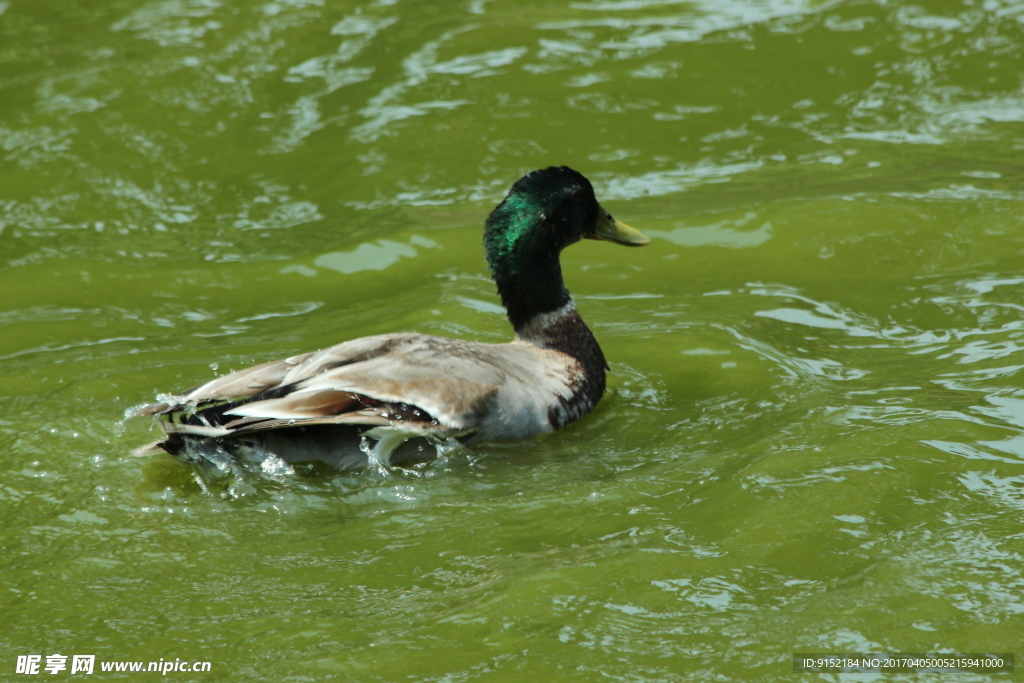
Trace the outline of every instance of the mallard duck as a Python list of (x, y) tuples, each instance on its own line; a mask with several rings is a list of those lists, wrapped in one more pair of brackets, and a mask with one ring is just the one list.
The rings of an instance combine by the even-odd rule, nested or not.
[(224, 376), (137, 410), (136, 414), (157, 417), (166, 437), (152, 446), (185, 458), (209, 445), (233, 455), (242, 447), (259, 447), (288, 462), (319, 461), (343, 470), (375, 463), (403, 465), (433, 458), (437, 442), (452, 436), (467, 445), (487, 441), (523, 439), (562, 428), (580, 419), (594, 408), (605, 390), (607, 363), (597, 341), (580, 316), (564, 284), (559, 259), (561, 250), (583, 238), (605, 240), (628, 246), (648, 245), (649, 237), (617, 221), (597, 202), (591, 183), (581, 174), (565, 166), (534, 171), (519, 179), (485, 222), (484, 241), (486, 258), (515, 335), (510, 343), (489, 344), (414, 333), (387, 334), (357, 339), (318, 351), (262, 364)]

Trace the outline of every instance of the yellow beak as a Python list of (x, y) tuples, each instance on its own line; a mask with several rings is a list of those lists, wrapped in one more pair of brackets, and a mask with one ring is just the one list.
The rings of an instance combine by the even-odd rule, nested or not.
[(643, 246), (650, 243), (650, 238), (639, 231), (623, 223), (617, 221), (602, 207), (600, 217), (592, 232), (585, 235), (585, 238), (608, 241), (627, 246)]

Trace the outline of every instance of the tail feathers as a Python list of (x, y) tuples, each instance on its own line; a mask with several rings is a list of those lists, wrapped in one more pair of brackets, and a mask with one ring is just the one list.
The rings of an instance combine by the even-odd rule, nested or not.
[(175, 456), (179, 454), (185, 446), (186, 442), (180, 435), (169, 435), (165, 439), (153, 442), (140, 447), (132, 451), (132, 455), (139, 456), (150, 456), (165, 452)]
[(167, 450), (163, 445), (164, 441), (156, 441), (137, 448), (132, 451), (132, 455), (137, 456), (150, 456), (158, 454), (162, 452), (166, 452)]
[(187, 398), (160, 396), (163, 401), (138, 408), (135, 415), (154, 415), (166, 435), (164, 439), (135, 450), (140, 456), (164, 451), (184, 461), (196, 464), (208, 463), (218, 467), (236, 458), (249, 459), (254, 452), (271, 453), (290, 463), (318, 461), (340, 470), (365, 467), (370, 459), (376, 464), (406, 465), (425, 461), (436, 455), (433, 437), (443, 438), (460, 435), (450, 426), (441, 424), (429, 414), (413, 405), (382, 401), (354, 392), (327, 390), (293, 393), (294, 386), (271, 389), (236, 401), (196, 403)]

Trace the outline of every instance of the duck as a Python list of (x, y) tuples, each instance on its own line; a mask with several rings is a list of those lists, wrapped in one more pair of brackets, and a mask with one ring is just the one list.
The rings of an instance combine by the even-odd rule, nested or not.
[(327, 348), (249, 367), (137, 408), (135, 415), (154, 417), (164, 432), (163, 438), (140, 451), (164, 451), (192, 463), (211, 461), (211, 451), (237, 459), (240, 453), (267, 452), (287, 463), (320, 462), (341, 471), (370, 466), (406, 466), (434, 459), (439, 444), (453, 438), (468, 447), (481, 442), (522, 440), (564, 428), (590, 413), (605, 392), (608, 365), (597, 340), (580, 315), (564, 283), (560, 262), (561, 250), (584, 238), (636, 247), (651, 242), (645, 234), (617, 220), (598, 203), (590, 180), (564, 165), (538, 170), (521, 177), (485, 221), (483, 241), (486, 260), (514, 333), (511, 342), (494, 344), (408, 332), (358, 338)]

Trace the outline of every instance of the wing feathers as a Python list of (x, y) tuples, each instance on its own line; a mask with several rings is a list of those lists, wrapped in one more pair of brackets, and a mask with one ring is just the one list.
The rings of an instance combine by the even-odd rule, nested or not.
[(306, 354), (281, 360), (274, 361), (254, 366), (208, 382), (183, 393), (182, 397), (189, 401), (197, 402), (240, 399), (256, 395), (261, 392), (281, 385), (282, 381), (293, 368), (300, 365), (313, 354)]
[(281, 398), (258, 401), (247, 403), (229, 410), (226, 414), (250, 417), (287, 419), (337, 415), (352, 410), (362, 404), (358, 396), (349, 391), (329, 390), (298, 391)]

